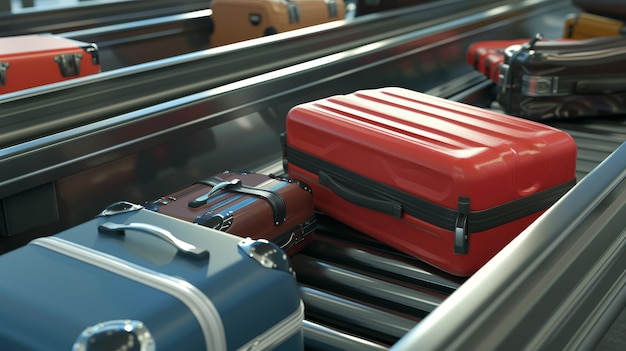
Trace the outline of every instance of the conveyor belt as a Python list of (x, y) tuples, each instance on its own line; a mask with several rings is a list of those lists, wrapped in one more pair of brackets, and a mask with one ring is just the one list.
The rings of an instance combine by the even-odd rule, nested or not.
[[(264, 39), (221, 50), (217, 49), (76, 80), (70, 83), (6, 95), (0, 99), (0, 128), (4, 147), (0, 149), (0, 194), (8, 224), (0, 231), (13, 235), (32, 229), (33, 233), (5, 241), (17, 246), (35, 235), (43, 235), (83, 221), (108, 203), (121, 198), (141, 202), (192, 183), (198, 175), (215, 173), (225, 168), (256, 169), (280, 160), (281, 152), (278, 134), (283, 130), (284, 116), (290, 107), (304, 101), (363, 88), (392, 85), (426, 91), (472, 71), (464, 60), (465, 49), (471, 42), (488, 37), (499, 38), (529, 36), (539, 27), (548, 36), (560, 32), (559, 21), (573, 10), (567, 1), (545, 1), (499, 2), (490, 12), (472, 7), (462, 0), (438, 2), (432, 5), (366, 16), (349, 23), (328, 25)], [(36, 219), (27, 216), (34, 203), (39, 214)], [(283, 68), (278, 67), (309, 59), (298, 64)], [(456, 9), (452, 17), (441, 15)], [(40, 226), (49, 223), (53, 227), (45, 229)]]
[[(0, 97), (0, 103), (3, 113), (0, 119), (0, 147), (5, 147), (60, 131), (117, 116), (121, 114), (202, 92), (253, 76), (319, 58), (333, 59), (333, 54), (339, 55), (355, 48), (381, 45), (390, 46), (386, 41), (404, 37), (404, 41), (411, 37), (427, 35), (437, 25), (452, 28), (481, 26), (495, 20), (501, 20), (529, 11), (533, 6), (517, 6), (496, 15), (484, 14), (480, 11), (493, 6), (491, 1), (481, 0), (470, 4), (461, 0), (438, 1), (436, 5), (416, 6), (413, 11), (404, 10), (387, 12), (383, 15), (371, 15), (345, 23), (337, 22), (277, 35), (225, 48), (219, 48), (155, 62), (57, 84), (54, 88), (37, 88)], [(310, 77), (299, 77), (299, 81), (310, 80)], [(314, 81), (321, 77), (318, 73)]]
[[(464, 61), (464, 50), (470, 42), (482, 39), (529, 36), (539, 27), (547, 36), (560, 32), (559, 22), (573, 9), (567, 1), (526, 2), (516, 4), (529, 7), (524, 11), (511, 10), (516, 6), (464, 17), (457, 22), (439, 24), (314, 59), (149, 107), (142, 108), (59, 134), (1, 149), (0, 195), (4, 209), (24, 203), (32, 211), (31, 195), (53, 192), (52, 203), (59, 212), (54, 225), (31, 228), (15, 238), (3, 238), (0, 244), (14, 246), (29, 238), (82, 222), (111, 202), (124, 199), (140, 203), (185, 186), (199, 177), (228, 168), (260, 169), (265, 166), (280, 164), (281, 151), (278, 135), (282, 130), (286, 111), (294, 104), (329, 95), (385, 85), (397, 85), (424, 91), (443, 91), (463, 101), (481, 103), (487, 86), (473, 75)], [(310, 307), (305, 324), (307, 350), (385, 350), (414, 323), (419, 325), (433, 314), (455, 313), (447, 309), (448, 295), (466, 286), (464, 281), (441, 273), (338, 224), (323, 220), (317, 240), (293, 260), (305, 300)], [(593, 157), (584, 156), (595, 152), (594, 143), (585, 140), (602, 139), (607, 127), (597, 128), (600, 124), (589, 120), (577, 141), (590, 150), (578, 155), (593, 162), (585, 167), (593, 168), (624, 133), (611, 126), (615, 138)], [(73, 97), (61, 92), (57, 95), (59, 107), (71, 108)], [(483, 330), (506, 325), (500, 318), (479, 326)], [(579, 124), (569, 122), (558, 126), (574, 134)], [(494, 279), (507, 273), (506, 267), (491, 268)], [(519, 285), (519, 295), (532, 291), (533, 283)], [(396, 346), (400, 349), (412, 349), (409, 340)], [(452, 87), (464, 80), (467, 85), (458, 92)], [(542, 247), (524, 253), (540, 256)], [(544, 318), (529, 321), (534, 325), (544, 324)], [(603, 298), (597, 293), (589, 298), (597, 302)]]
[[(0, 162), (0, 196), (4, 197), (72, 173), (86, 166), (90, 167), (120, 158), (174, 138), (261, 111), (264, 121), (275, 131), (282, 128), (282, 119), (289, 107), (301, 101), (360, 88), (384, 85), (398, 85), (421, 90), (426, 90), (469, 70), (463, 59), (465, 47), (470, 42), (489, 35), (510, 36), (530, 35), (528, 24), (542, 19), (550, 8), (559, 19), (572, 9), (564, 1), (527, 1), (496, 7), (497, 11), (470, 12), (466, 1), (443, 2), (447, 12), (464, 5), (465, 12), (458, 12), (456, 21), (442, 15), (435, 21), (420, 21), (444, 10), (434, 4), (431, 11), (420, 10), (418, 14), (403, 10), (400, 14), (392, 11), (382, 16), (372, 16), (366, 24), (356, 21), (322, 36), (313, 31), (301, 38), (285, 36), (261, 45), (213, 51), (117, 71), (60, 85), (56, 88), (34, 89), (23, 94), (7, 94), (0, 102), (3, 113), (0, 122), (4, 158)], [(246, 80), (232, 81), (311, 57), (319, 57), (291, 67), (272, 71)], [(62, 133), (42, 137), (77, 125), (85, 126)], [(245, 155), (240, 155), (241, 167), (250, 167)], [(404, 33), (390, 25), (389, 21), (403, 25)], [(368, 45), (353, 47), (365, 40)], [(406, 22), (420, 22), (408, 27)], [(240, 69), (252, 66), (250, 71)]]

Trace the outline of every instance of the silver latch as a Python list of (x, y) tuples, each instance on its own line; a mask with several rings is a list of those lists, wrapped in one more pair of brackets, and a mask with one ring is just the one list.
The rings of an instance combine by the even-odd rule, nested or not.
[(551, 96), (558, 95), (559, 81), (559, 77), (555, 76), (534, 76), (524, 75), (522, 78), (522, 95), (536, 97), (547, 96)]
[(508, 64), (502, 63), (501, 65), (500, 63), (499, 74), (498, 79), (500, 87), (502, 93), (508, 93), (511, 88), (510, 83), (509, 73), (510, 69)]
[(280, 270), (290, 274), (295, 275), (291, 263), (286, 254), (278, 245), (265, 239), (259, 239), (255, 240), (248, 237), (238, 243), (239, 248), (248, 256), (258, 262), (262, 266), (266, 268)]
[(80, 63), (82, 58), (82, 54), (78, 53), (70, 54), (56, 56), (53, 60), (59, 64), (60, 71), (63, 77), (67, 77), (78, 76), (80, 75)]
[(293, 0), (285, 0), (284, 3), (287, 8), (288, 15), (290, 24), (299, 23), (300, 21), (300, 13), (299, 8), (297, 3), (292, 1)]
[(206, 227), (226, 232), (232, 225), (234, 220), (234, 211), (228, 211), (224, 213), (214, 213), (213, 211), (209, 210), (200, 215), (199, 214), (193, 222)]
[(336, 18), (339, 16), (338, 11), (338, 5), (336, 1), (337, 0), (326, 0), (326, 2), (328, 6), (329, 18)]
[(120, 201), (112, 204), (108, 206), (99, 214), (95, 217), (104, 217), (111, 216), (119, 214), (137, 211), (143, 208), (143, 206), (125, 201)]
[(79, 335), (74, 344), (72, 350), (77, 351), (102, 350), (128, 350), (151, 351), (156, 350), (156, 344), (154, 339), (150, 332), (143, 322), (134, 320), (114, 320), (103, 322), (87, 328)]
[(6, 83), (6, 71), (9, 67), (9, 63), (5, 62), (0, 62), (0, 86), (4, 86)]

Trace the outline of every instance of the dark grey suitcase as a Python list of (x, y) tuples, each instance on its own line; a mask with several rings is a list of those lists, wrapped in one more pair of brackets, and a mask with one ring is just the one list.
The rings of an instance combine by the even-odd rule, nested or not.
[(295, 278), (286, 254), (276, 245), (265, 240), (246, 239), (163, 215), (126, 202), (111, 205), (98, 217), (54, 236), (36, 239), (25, 246), (0, 256), (0, 345), (5, 350), (303, 350), (303, 308)]
[(626, 63), (626, 37), (622, 36), (593, 38), (581, 40), (544, 40), (538, 35), (526, 44), (511, 46), (504, 50), (505, 55), (504, 62), (500, 67), (498, 102), (506, 113), (533, 120), (622, 115), (626, 114), (626, 75), (623, 68)]

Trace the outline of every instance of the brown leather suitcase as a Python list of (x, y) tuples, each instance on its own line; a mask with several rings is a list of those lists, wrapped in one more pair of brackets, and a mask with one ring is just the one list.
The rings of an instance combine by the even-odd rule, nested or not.
[(242, 171), (225, 171), (214, 176), (200, 181), (175, 193), (145, 204), (145, 208), (187, 221), (240, 236), (255, 239), (267, 239), (277, 244), (291, 256), (306, 246), (312, 239), (316, 223), (312, 194), (309, 186), (302, 182), (287, 178)]
[(345, 15), (345, 5), (344, 0), (213, 0), (211, 7), (212, 11), (213, 31), (210, 41), (212, 47), (223, 45), (306, 27), (327, 22), (344, 19)]
[(0, 38), (0, 94), (3, 94), (92, 74), (100, 72), (100, 66), (97, 46), (92, 43), (86, 43), (49, 34), (40, 34), (36, 35), (24, 35)]
[(623, 21), (583, 12), (584, 13), (573, 14), (567, 17), (565, 24), (563, 38), (579, 39), (585, 39), (597, 37), (614, 36), (622, 35), (626, 34), (626, 25)]

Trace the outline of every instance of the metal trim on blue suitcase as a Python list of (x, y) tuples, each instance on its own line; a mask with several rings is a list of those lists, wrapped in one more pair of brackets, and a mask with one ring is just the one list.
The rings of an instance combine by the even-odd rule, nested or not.
[(151, 270), (102, 252), (55, 237), (37, 238), (31, 243), (92, 265), (146, 285), (174, 296), (186, 305), (196, 318), (201, 327), (203, 332), (207, 350), (226, 350), (225, 333), (221, 318), (215, 306), (200, 290), (185, 280)]
[[(0, 257), (0, 263), (21, 269), (0, 271), (2, 296), (7, 305), (0, 312), (0, 344), (11, 349), (36, 350), (74, 345), (76, 350), (85, 351), (95, 346), (106, 349), (142, 346), (142, 350), (179, 347), (184, 349), (229, 350), (303, 350), (304, 309), (293, 270), (286, 254), (278, 245), (263, 239), (242, 238), (147, 210), (141, 206), (120, 201), (112, 205), (93, 219), (50, 237), (38, 238), (23, 247)], [(44, 328), (33, 323), (33, 318), (64, 321)], [(33, 330), (39, 330), (38, 339), (29, 338)]]
[(238, 351), (270, 350), (278, 346), (279, 344), (293, 336), (302, 328), (304, 317), (304, 305), (302, 301), (299, 308), (290, 315), (256, 338), (250, 341), (238, 349)]

